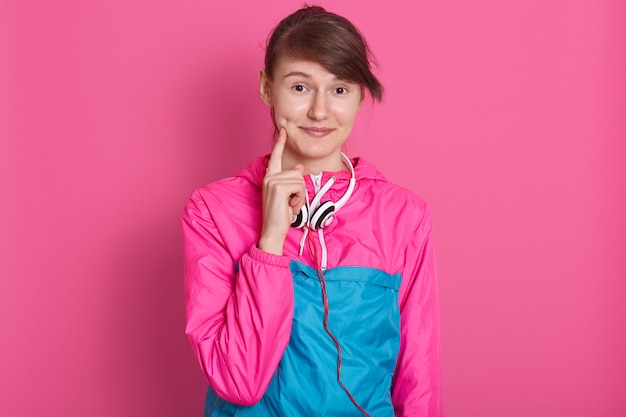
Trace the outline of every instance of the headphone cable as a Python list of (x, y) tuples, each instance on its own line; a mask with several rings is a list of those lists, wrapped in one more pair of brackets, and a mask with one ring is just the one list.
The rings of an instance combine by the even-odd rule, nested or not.
[[(360, 406), (348, 389), (344, 384), (341, 379), (342, 351), (340, 344), (329, 328), (329, 310), (325, 276), (323, 271), (319, 264), (318, 255), (317, 257), (318, 250), (312, 231), (309, 230), (307, 242), (309, 243), (308, 248), (313, 258), (315, 267), (317, 273), (321, 288), (324, 309), (323, 324), (325, 332), (326, 332), (335, 344), (337, 352), (337, 380), (340, 385), (356, 408), (366, 417), (370, 417), (363, 407)], [(307, 223), (306, 228), (311, 229)]]

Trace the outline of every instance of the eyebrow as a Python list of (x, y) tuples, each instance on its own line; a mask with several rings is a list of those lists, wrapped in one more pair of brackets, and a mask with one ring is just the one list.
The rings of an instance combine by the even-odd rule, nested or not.
[(292, 71), (284, 76), (283, 78), (287, 78), (291, 76), (301, 76), (307, 78), (311, 78), (313, 77), (309, 74), (299, 71)]
[[(300, 76), (309, 79), (313, 78), (312, 75), (301, 71), (292, 71), (287, 74), (282, 78), (285, 79), (292, 76)], [(339, 81), (352, 83), (349, 81), (341, 79), (336, 76), (334, 76), (334, 81)]]

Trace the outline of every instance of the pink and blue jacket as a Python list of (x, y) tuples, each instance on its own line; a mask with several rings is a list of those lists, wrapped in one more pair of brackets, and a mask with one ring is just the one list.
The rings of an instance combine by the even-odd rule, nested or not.
[[(317, 271), (319, 254), (307, 248), (300, 254), (301, 229), (291, 228), (285, 242), (283, 256), (272, 255), (256, 248), (262, 224), (261, 186), (268, 160), (267, 156), (255, 160), (236, 176), (213, 183), (195, 191), (184, 208), (183, 223), (187, 318), (186, 332), (209, 385), (204, 416), (362, 416), (339, 384), (337, 377), (337, 348), (323, 328), (324, 308)], [(438, 417), (442, 415), (439, 333), (439, 308), (430, 214), (423, 200), (404, 189), (388, 182), (374, 166), (362, 159), (353, 159), (356, 181), (354, 193), (323, 232), (309, 231), (316, 247), (324, 245), (327, 254), (325, 275), (329, 312), (329, 327), (342, 348), (341, 380), (356, 400), (371, 416), (403, 416)], [(344, 195), (351, 175), (346, 171), (322, 174), (322, 182), (335, 175), (337, 181), (324, 198), (336, 201)], [(305, 178), (309, 195), (316, 195), (313, 177)]]

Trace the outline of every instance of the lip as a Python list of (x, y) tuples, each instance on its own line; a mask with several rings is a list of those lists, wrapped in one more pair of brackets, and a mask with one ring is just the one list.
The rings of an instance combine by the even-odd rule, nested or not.
[(312, 137), (319, 138), (325, 137), (334, 131), (335, 130), (331, 128), (317, 127), (301, 127), (302, 130), (308, 135)]

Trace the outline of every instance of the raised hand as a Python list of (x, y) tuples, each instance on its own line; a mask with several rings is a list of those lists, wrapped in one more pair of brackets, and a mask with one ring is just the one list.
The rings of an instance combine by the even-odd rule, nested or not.
[(303, 178), (304, 168), (299, 164), (291, 169), (282, 170), (282, 156), (287, 138), (287, 134), (284, 128), (280, 130), (278, 139), (271, 154), (263, 183), (263, 222), (261, 234), (258, 244), (259, 249), (278, 255), (282, 255), (284, 242), (294, 217), (300, 210), (305, 201), (305, 183)]

